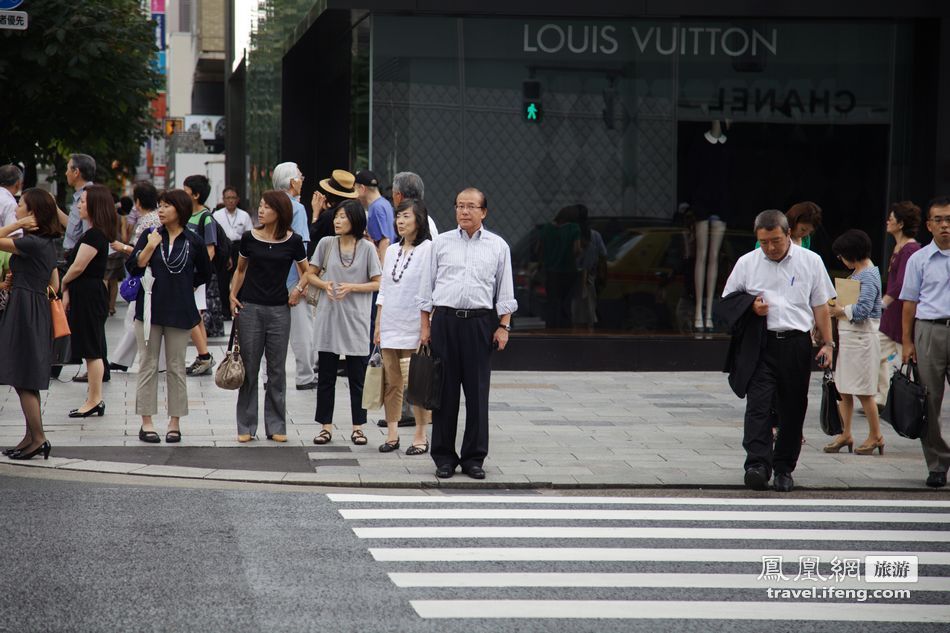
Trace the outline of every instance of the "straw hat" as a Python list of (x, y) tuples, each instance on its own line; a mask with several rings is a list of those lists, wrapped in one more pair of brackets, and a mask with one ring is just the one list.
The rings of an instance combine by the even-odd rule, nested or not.
[(353, 174), (347, 171), (337, 169), (332, 172), (331, 177), (320, 181), (319, 186), (323, 191), (343, 198), (354, 199), (358, 197), (355, 187), (355, 178)]

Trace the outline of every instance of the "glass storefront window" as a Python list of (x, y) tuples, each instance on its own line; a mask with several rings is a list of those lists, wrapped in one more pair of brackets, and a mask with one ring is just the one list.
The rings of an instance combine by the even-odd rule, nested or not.
[(879, 22), (563, 20), (375, 15), (372, 32), (371, 163), (385, 181), (398, 171), (416, 171), (425, 181), (427, 203), (441, 229), (454, 226), (453, 195), (468, 184), (484, 189), (492, 203), (486, 224), (511, 244), (518, 300), (517, 331), (698, 336), (697, 327), (712, 326), (706, 336), (722, 336), (721, 324), (707, 318), (736, 259), (756, 246), (751, 226), (757, 212), (811, 200), (825, 212), (810, 244), (836, 272), (830, 242), (847, 228), (863, 228), (875, 241), (875, 253), (882, 253), (895, 120), (903, 116), (904, 99), (894, 99), (895, 76), (908, 70), (909, 26)]

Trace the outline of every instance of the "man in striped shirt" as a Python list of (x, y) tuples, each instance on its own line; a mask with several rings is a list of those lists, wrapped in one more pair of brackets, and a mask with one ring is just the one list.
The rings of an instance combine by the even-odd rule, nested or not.
[[(419, 305), (421, 312), (421, 343), (430, 344), (433, 355), (442, 360), (444, 380), (440, 408), (432, 411), (432, 437), (431, 454), (437, 467), (436, 475), (441, 478), (451, 478), (459, 464), (463, 472), (473, 479), (485, 479), (483, 463), (488, 451), (488, 408), (492, 350), (504, 350), (508, 342), (511, 317), (518, 305), (514, 297), (510, 249), (504, 239), (482, 227), (488, 208), (486, 196), (478, 189), (468, 188), (458, 194), (456, 204), (457, 228), (437, 235), (430, 251), (430, 261), (424, 266), (419, 293)], [(456, 453), (455, 447), (460, 401), (460, 387), (466, 391), (466, 421), (460, 455)]]

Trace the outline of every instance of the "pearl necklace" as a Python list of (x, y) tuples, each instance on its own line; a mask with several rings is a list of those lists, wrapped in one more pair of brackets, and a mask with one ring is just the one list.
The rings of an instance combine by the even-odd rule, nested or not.
[[(400, 246), (394, 266), (392, 270), (391, 277), (395, 283), (399, 283), (410, 263), (414, 252), (414, 248), (408, 252), (408, 257), (400, 270), (399, 265), (403, 255), (403, 247)], [(398, 278), (397, 275), (397, 270), (399, 270)]]

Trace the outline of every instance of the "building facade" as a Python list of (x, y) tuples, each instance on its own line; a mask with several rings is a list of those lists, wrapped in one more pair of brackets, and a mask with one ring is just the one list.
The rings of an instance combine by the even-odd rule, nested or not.
[[(888, 202), (911, 199), (923, 207), (933, 194), (950, 192), (950, 123), (944, 113), (948, 90), (939, 81), (950, 72), (949, 7), (939, 2), (866, 2), (861, 16), (846, 13), (853, 4), (828, 0), (778, 8), (741, 2), (632, 2), (546, 3), (510, 2), (489, 12), (484, 3), (321, 3), (288, 41), (283, 73), (282, 152), (321, 179), (335, 167), (372, 168), (387, 184), (397, 171), (417, 171), (426, 182), (426, 202), (439, 227), (454, 227), (454, 193), (469, 184), (485, 190), (491, 203), (486, 225), (511, 243), (519, 305), (512, 351), (499, 356), (499, 367), (610, 369), (719, 368), (727, 340), (722, 323), (710, 315), (735, 259), (755, 246), (751, 223), (758, 212), (813, 200), (824, 212), (811, 244), (835, 275), (845, 274), (829, 250), (834, 238), (848, 228), (863, 228), (874, 241), (874, 257), (884, 274), (890, 249), (884, 227)], [(592, 230), (604, 238), (607, 256), (587, 269), (588, 284), (577, 270), (570, 223), (580, 223), (582, 250)]]

